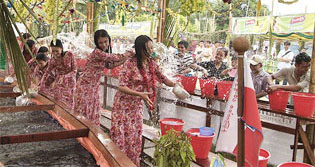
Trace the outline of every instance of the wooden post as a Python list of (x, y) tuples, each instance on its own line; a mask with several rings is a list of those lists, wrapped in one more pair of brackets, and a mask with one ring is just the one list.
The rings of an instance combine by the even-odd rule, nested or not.
[(159, 6), (158, 4), (160, 13), (158, 28), (157, 33), (157, 42), (163, 42), (164, 40), (164, 35), (165, 17), (166, 1), (167, 0), (159, 0)]
[[(313, 41), (312, 57), (311, 64), (311, 72), (310, 79), (309, 92), (311, 93), (315, 93), (315, 22), (314, 24)], [(306, 128), (306, 135), (309, 141), (311, 146), (315, 144), (315, 135), (314, 130), (315, 132), (315, 126), (313, 125), (307, 125)], [(304, 155), (303, 162), (307, 163), (311, 163), (311, 160), (306, 156), (307, 154), (306, 150), (304, 148)], [(315, 149), (313, 148), (312, 148), (313, 150)]]
[(247, 51), (249, 47), (249, 41), (244, 37), (237, 37), (233, 42), (233, 47), (236, 52), (238, 52), (238, 144), (237, 161), (238, 167), (244, 167), (245, 165), (245, 136), (244, 123), (241, 119), (243, 115), (244, 87), (244, 55), (245, 51)]
[(92, 2), (88, 2), (87, 5), (87, 30), (88, 34), (93, 34), (93, 21), (94, 17), (93, 19), (94, 13), (94, 3)]

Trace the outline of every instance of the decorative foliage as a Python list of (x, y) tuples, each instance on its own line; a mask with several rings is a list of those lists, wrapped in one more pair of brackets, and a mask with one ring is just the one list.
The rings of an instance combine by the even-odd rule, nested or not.
[[(44, 6), (44, 10), (46, 14), (46, 20), (47, 20), (51, 23), (47, 23), (50, 24), (54, 22), (54, 16), (60, 14), (55, 12), (56, 10), (56, 0), (46, 0)], [(66, 4), (62, 2), (64, 1), (59, 1), (58, 6), (58, 11), (62, 11), (63, 7), (63, 4)]]
[[(18, 0), (16, 0), (15, 2), (14, 0), (14, 5), (17, 11), (20, 15), (22, 18), (26, 19), (27, 15), (28, 15), (28, 11), (27, 10), (22, 3)], [(31, 6), (31, 4), (35, 3), (36, 0), (23, 0), (25, 3), (26, 4), (30, 6)], [(18, 22), (21, 22), (20, 18), (16, 18), (17, 23)]]
[(180, 13), (185, 16), (188, 16), (194, 13), (201, 12), (205, 10), (205, 1), (203, 0), (180, 0), (181, 5), (180, 10), (181, 12)]
[[(4, 0), (0, 0), (0, 39), (2, 39), (2, 43), (4, 46), (5, 52), (8, 57), (14, 68), (14, 70), (20, 90), (22, 90), (22, 92), (27, 92), (28, 94), (28, 83), (26, 74), (27, 74), (29, 70), (26, 62), (23, 55), (22, 54), (18, 43), (12, 26), (15, 26), (15, 28), (21, 37), (22, 36), (19, 31), (17, 27), (15, 22), (11, 16), (7, 7), (4, 2)], [(25, 43), (24, 39), (21, 40)]]
[(194, 154), (192, 146), (190, 142), (190, 138), (187, 137), (185, 133), (181, 133), (177, 132), (172, 129), (167, 132), (167, 134), (161, 137), (160, 140), (155, 140), (154, 143), (156, 144), (155, 147), (154, 158), (156, 167), (190, 167), (191, 161), (195, 161), (195, 154)]

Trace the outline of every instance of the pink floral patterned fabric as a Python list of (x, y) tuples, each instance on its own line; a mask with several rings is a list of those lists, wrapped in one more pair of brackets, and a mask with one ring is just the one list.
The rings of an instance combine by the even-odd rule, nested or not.
[(47, 94), (47, 95), (52, 96), (58, 101), (59, 101), (65, 104), (71, 109), (73, 109), (74, 103), (74, 94), (76, 86), (76, 74), (77, 70), (76, 63), (74, 55), (70, 52), (66, 52), (64, 56), (61, 60), (57, 60), (56, 58), (52, 58), (49, 63), (49, 65), (47, 71), (44, 75), (41, 82), (40, 91)]
[[(129, 158), (138, 166), (140, 166), (140, 158), (142, 143), (143, 106), (142, 99), (136, 96), (128, 95), (119, 91), (117, 91), (114, 99), (114, 103), (112, 115), (112, 121), (111, 136), (112, 140), (117, 144), (122, 151), (126, 153)], [(119, 86), (126, 86), (131, 89), (137, 91), (142, 92), (146, 91), (146, 84), (137, 66), (137, 62), (135, 56), (126, 61), (121, 72), (119, 76)], [(156, 79), (160, 82), (164, 82), (166, 78), (161, 72), (157, 64), (154, 62), (153, 66), (155, 70)], [(151, 80), (153, 74), (149, 73), (149, 67), (147, 66), (143, 68), (147, 74), (148, 80)], [(152, 85), (149, 86), (152, 87)]]
[(36, 59), (32, 59), (27, 63), (31, 74), (33, 74), (35, 69), (37, 65), (36, 61), (34, 60)]
[[(48, 63), (47, 66), (41, 69), (38, 67), (40, 66), (36, 66), (34, 70), (33, 77), (35, 77), (38, 81), (42, 81), (41, 80), (43, 76), (46, 72), (48, 68)], [(39, 82), (38, 85), (39, 88), (40, 86), (41, 82)]]
[(115, 61), (121, 61), (119, 60), (127, 55), (105, 53), (105, 52), (97, 48), (87, 57), (87, 61), (83, 70), (78, 79), (76, 88), (75, 99), (75, 107), (74, 111), (80, 113), (95, 124), (99, 126), (100, 124), (100, 102), (99, 93), (100, 79), (103, 74), (104, 69), (108, 63)]

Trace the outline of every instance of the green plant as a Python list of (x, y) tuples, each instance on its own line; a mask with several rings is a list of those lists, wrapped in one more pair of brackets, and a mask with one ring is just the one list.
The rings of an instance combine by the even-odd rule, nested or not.
[(190, 167), (191, 163), (191, 161), (195, 161), (195, 154), (194, 154), (192, 146), (190, 142), (190, 138), (188, 138), (185, 133), (179, 133), (172, 129), (167, 132), (167, 134), (161, 137), (160, 140), (154, 140), (155, 146), (154, 158), (155, 164), (156, 167)]

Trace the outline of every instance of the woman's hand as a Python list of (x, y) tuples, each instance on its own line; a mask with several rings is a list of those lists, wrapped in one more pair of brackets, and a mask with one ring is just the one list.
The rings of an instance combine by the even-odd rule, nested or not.
[(135, 55), (135, 53), (133, 49), (129, 49), (127, 50), (126, 51), (126, 55), (127, 57), (131, 57), (131, 56)]
[(202, 72), (204, 76), (208, 76), (208, 71), (206, 69), (202, 69)]
[(183, 88), (185, 87), (179, 82), (175, 82), (174, 86), (175, 88), (175, 85), (179, 85), (182, 89)]
[(143, 92), (139, 93), (139, 95), (145, 102), (148, 108), (153, 108), (154, 104), (153, 103), (149, 97), (150, 94), (152, 94), (152, 92)]

